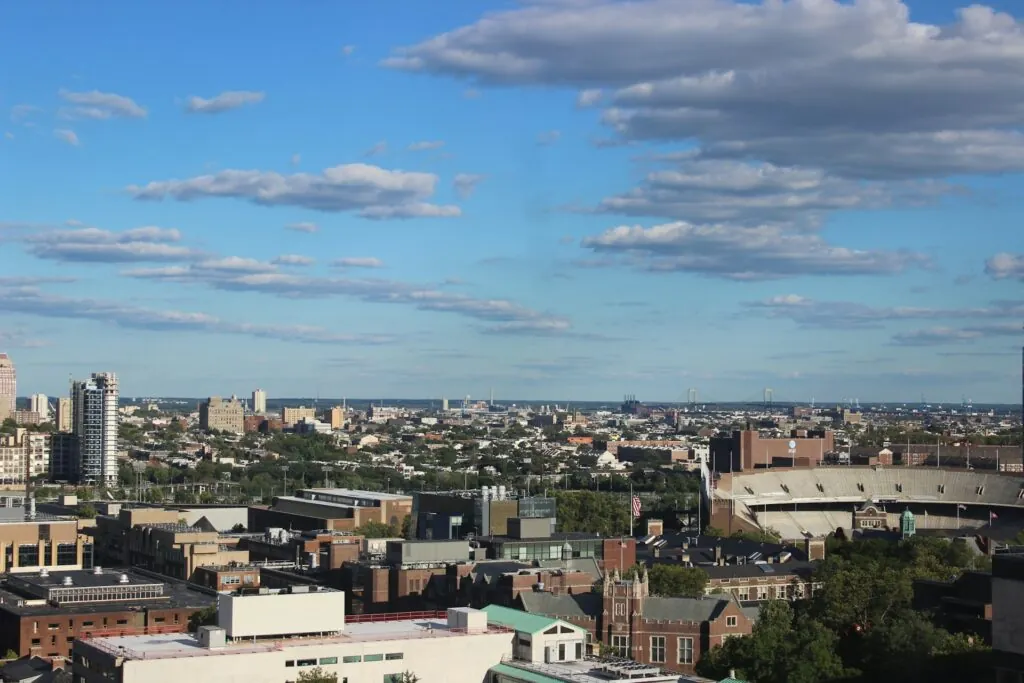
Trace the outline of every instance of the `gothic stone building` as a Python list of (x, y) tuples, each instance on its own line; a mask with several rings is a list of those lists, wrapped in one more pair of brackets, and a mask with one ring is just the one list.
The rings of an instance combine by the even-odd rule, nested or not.
[(677, 672), (691, 674), (703, 654), (730, 637), (750, 634), (758, 608), (743, 607), (733, 598), (710, 596), (698, 599), (653, 597), (648, 594), (648, 576), (644, 570), (633, 580), (623, 580), (615, 570), (604, 583), (601, 594), (593, 593), (571, 595), (540, 592), (523, 592), (518, 598), (525, 611), (561, 619), (587, 629), (592, 648)]

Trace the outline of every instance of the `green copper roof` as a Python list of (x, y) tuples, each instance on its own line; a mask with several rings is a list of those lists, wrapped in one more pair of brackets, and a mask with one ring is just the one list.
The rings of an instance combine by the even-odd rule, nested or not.
[(557, 619), (546, 617), (496, 605), (488, 605), (481, 610), (488, 614), (489, 622), (500, 624), (514, 629), (521, 632), (533, 634), (546, 630), (558, 623)]

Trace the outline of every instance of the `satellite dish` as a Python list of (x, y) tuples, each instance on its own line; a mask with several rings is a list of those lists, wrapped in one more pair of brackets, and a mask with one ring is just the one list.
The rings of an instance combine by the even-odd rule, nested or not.
[(797, 443), (794, 439), (789, 442), (789, 448), (792, 449), (796, 449), (797, 447)]

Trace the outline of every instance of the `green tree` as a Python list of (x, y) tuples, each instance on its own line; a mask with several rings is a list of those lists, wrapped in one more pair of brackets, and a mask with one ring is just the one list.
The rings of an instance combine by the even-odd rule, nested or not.
[(703, 595), (709, 579), (708, 574), (700, 568), (660, 563), (655, 565), (648, 571), (649, 590), (651, 594), (669, 597), (699, 597)]
[(399, 535), (399, 529), (395, 528), (394, 526), (371, 520), (366, 522), (355, 530), (356, 534), (364, 536), (366, 538), (397, 538)]
[(338, 683), (338, 674), (330, 672), (318, 666), (299, 673), (296, 680), (300, 683)]
[(78, 506), (77, 513), (79, 517), (86, 519), (93, 519), (98, 515), (98, 511), (92, 503), (86, 502)]
[(188, 628), (189, 632), (197, 632), (200, 626), (209, 625), (215, 625), (217, 622), (217, 607), (212, 605), (192, 613), (188, 621)]

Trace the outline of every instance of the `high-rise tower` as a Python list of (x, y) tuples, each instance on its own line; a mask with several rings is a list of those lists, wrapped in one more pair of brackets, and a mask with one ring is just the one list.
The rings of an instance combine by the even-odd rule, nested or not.
[(0, 353), (0, 421), (13, 417), (16, 409), (16, 374), (13, 362), (9, 356), (5, 353)]
[(252, 392), (252, 412), (259, 415), (266, 413), (267, 393), (262, 389), (257, 389)]
[(77, 438), (79, 474), (81, 482), (96, 485), (115, 485), (118, 477), (117, 453), (119, 420), (118, 408), (119, 394), (118, 380), (114, 373), (94, 373), (89, 380), (72, 383), (71, 395), (73, 407), (73, 432)]

